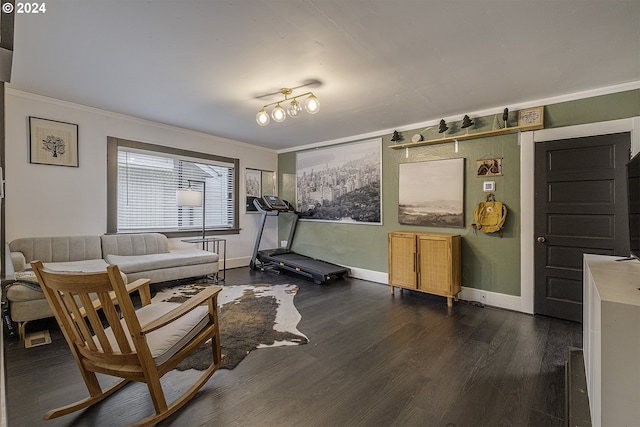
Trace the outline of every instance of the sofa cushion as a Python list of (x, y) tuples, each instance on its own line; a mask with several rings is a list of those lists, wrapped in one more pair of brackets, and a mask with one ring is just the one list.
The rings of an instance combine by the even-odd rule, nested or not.
[[(11, 301), (28, 301), (38, 299), (44, 299), (45, 297), (36, 276), (34, 272), (30, 269), (15, 273), (16, 281), (9, 285), (7, 291), (7, 298)], [(108, 265), (102, 258), (98, 260), (94, 260), (78, 261), (66, 263), (49, 263), (43, 264), (47, 269), (56, 271), (67, 272), (105, 272)], [(121, 272), (124, 283), (127, 284), (128, 280), (125, 273)]]
[(165, 253), (129, 256), (117, 255), (107, 255), (106, 259), (109, 264), (116, 264), (123, 273), (131, 273), (177, 267), (192, 265), (197, 265), (210, 263), (214, 263), (218, 261), (218, 255), (214, 253), (202, 250), (188, 249), (180, 249)]
[(168, 239), (164, 235), (157, 233), (141, 233), (137, 234), (104, 235), (100, 237), (102, 244), (102, 257), (106, 259), (108, 255), (129, 255), (127, 256), (167, 253), (169, 252)]
[(11, 252), (21, 252), (24, 256), (25, 263), (28, 264), (35, 260), (39, 260), (44, 263), (55, 262), (64, 262), (97, 259), (103, 258), (102, 253), (100, 236), (67, 236), (63, 237), (46, 237), (24, 238), (16, 239), (9, 243), (9, 248)]
[(35, 284), (32, 282), (23, 281), (25, 282), (18, 281), (8, 285), (6, 291), (6, 295), (8, 300), (12, 302), (27, 301), (37, 300), (46, 298), (42, 290), (39, 286), (39, 284)]
[(87, 260), (70, 262), (59, 262), (43, 263), (44, 267), (51, 270), (65, 272), (101, 272), (106, 271), (108, 264), (104, 259), (91, 259)]

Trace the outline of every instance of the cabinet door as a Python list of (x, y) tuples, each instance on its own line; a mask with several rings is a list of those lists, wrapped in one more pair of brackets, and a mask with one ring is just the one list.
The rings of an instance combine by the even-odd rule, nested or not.
[(427, 292), (446, 296), (452, 294), (451, 285), (451, 244), (449, 238), (430, 235), (418, 236), (419, 282), (418, 289)]
[(416, 239), (414, 234), (404, 233), (389, 233), (388, 238), (389, 270), (389, 284), (401, 287), (415, 289), (417, 288), (416, 268)]

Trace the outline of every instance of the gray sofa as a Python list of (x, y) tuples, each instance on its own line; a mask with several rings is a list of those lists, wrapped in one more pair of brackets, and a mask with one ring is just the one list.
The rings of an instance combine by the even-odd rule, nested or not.
[(37, 285), (28, 280), (19, 280), (30, 267), (31, 261), (40, 260), (48, 268), (60, 271), (104, 271), (109, 264), (117, 264), (128, 282), (143, 278), (150, 279), (152, 283), (163, 282), (192, 277), (217, 275), (218, 269), (218, 254), (199, 249), (185, 243), (175, 243), (159, 233), (141, 233), (137, 234), (20, 238), (8, 243), (14, 271), (18, 279), (6, 287), (6, 297), (8, 301), (12, 320), (17, 323), (21, 337), (24, 337), (24, 329), (27, 322), (54, 316), (42, 292)]

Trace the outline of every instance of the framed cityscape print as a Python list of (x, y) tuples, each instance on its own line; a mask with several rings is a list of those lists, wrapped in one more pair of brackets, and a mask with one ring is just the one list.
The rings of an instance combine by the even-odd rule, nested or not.
[(464, 227), (464, 158), (407, 163), (399, 163), (399, 194), (398, 221), (401, 224), (425, 226)]
[(246, 174), (246, 195), (249, 196), (258, 197), (262, 196), (262, 171), (260, 170), (247, 168), (245, 172)]
[(78, 154), (78, 125), (74, 124), (51, 120), (34, 117), (29, 117), (30, 141), (30, 163), (74, 167), (79, 167)]
[(382, 225), (381, 181), (382, 173), (382, 140), (377, 138), (358, 142), (333, 146), (297, 153), (296, 158), (296, 209), (302, 214), (301, 219)]

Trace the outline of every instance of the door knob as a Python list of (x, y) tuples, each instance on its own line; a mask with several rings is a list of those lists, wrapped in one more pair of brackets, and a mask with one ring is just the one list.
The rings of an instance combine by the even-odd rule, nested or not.
[(544, 243), (546, 241), (545, 237), (541, 236), (537, 237), (537, 242), (542, 243)]

